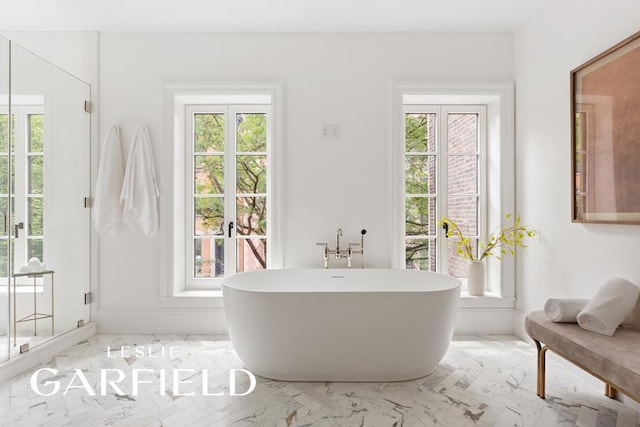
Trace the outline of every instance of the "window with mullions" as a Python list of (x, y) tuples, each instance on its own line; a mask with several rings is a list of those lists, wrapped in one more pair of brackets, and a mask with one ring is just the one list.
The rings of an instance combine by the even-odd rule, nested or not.
[(26, 177), (25, 207), (26, 229), (25, 237), (26, 243), (25, 251), (26, 251), (25, 261), (33, 257), (37, 257), (42, 261), (44, 260), (43, 247), (44, 232), (43, 225), (44, 217), (43, 213), (44, 203), (44, 142), (43, 133), (44, 127), (43, 114), (27, 114), (27, 133), (26, 140), (27, 144), (22, 163), (25, 167)]
[[(32, 256), (44, 261), (44, 119), (41, 107), (19, 106), (13, 108), (11, 120), (7, 114), (0, 114), (0, 186), (0, 239), (5, 245), (9, 240), (12, 248), (14, 271), (18, 271)], [(0, 276), (6, 277), (8, 273), (5, 260), (0, 260)], [(8, 212), (9, 197), (11, 202), (10, 218), (3, 218)], [(7, 145), (10, 132), (12, 144), (10, 151)], [(19, 227), (10, 229), (9, 224), (14, 224)], [(8, 169), (10, 155), (11, 170)], [(6, 256), (6, 251), (2, 251), (2, 256)], [(9, 239), (10, 230), (13, 238)]]
[(191, 288), (210, 288), (214, 280), (238, 272), (267, 268), (269, 188), (268, 156), (270, 117), (270, 107), (266, 105), (187, 105), (186, 110), (187, 151), (186, 156), (188, 176), (186, 193), (187, 281)]
[(404, 212), (405, 216), (404, 237), (405, 268), (445, 272), (455, 277), (466, 277), (467, 262), (460, 257), (442, 229), (437, 226), (438, 220), (445, 216), (456, 222), (467, 236), (471, 238), (477, 252), (478, 240), (484, 230), (483, 221), (486, 216), (485, 207), (485, 153), (486, 111), (484, 106), (438, 105), (404, 105)]
[[(12, 213), (8, 212), (10, 194), (14, 194), (15, 157), (12, 155), (11, 164), (11, 170), (9, 170), (9, 156), (14, 153), (15, 139), (15, 114), (12, 114), (11, 119), (7, 113), (0, 115), (0, 217), (0, 243), (2, 246), (0, 252), (0, 277), (8, 277), (9, 273), (7, 260), (8, 254), (8, 243), (12, 245), (12, 254), (13, 252), (13, 240), (9, 241), (9, 225), (14, 217), (14, 200), (11, 201)], [(11, 139), (12, 144), (11, 149), (8, 144)], [(10, 193), (10, 182), (12, 187)]]

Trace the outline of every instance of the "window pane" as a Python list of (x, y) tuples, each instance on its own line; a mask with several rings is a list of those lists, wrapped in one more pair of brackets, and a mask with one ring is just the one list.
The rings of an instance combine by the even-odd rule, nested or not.
[(237, 152), (267, 152), (266, 142), (266, 126), (267, 122), (266, 118), (266, 114), (260, 113), (240, 113), (236, 115), (237, 136), (236, 149)]
[(42, 261), (44, 261), (43, 252), (43, 239), (28, 239), (28, 254), (27, 259), (34, 257), (36, 257)]
[(194, 115), (195, 141), (194, 151), (200, 153), (219, 153), (224, 152), (224, 136), (225, 132), (224, 123), (224, 114), (220, 113), (214, 114), (204, 114), (198, 113)]
[(199, 197), (194, 200), (195, 205), (194, 232), (195, 236), (210, 235), (220, 235), (224, 234), (224, 199), (221, 197)]
[(8, 194), (8, 183), (9, 179), (8, 172), (8, 155), (0, 155), (0, 194)]
[(266, 239), (237, 239), (237, 272), (265, 269), (266, 267)]
[(473, 197), (465, 196), (449, 196), (448, 201), (448, 218), (455, 222), (461, 230), (465, 236), (476, 236), (478, 233), (478, 198), (474, 196)]
[(266, 197), (262, 196), (257, 196), (253, 197), (238, 197), (236, 200), (236, 209), (237, 217), (236, 230), (238, 235), (256, 235), (265, 236), (267, 233), (267, 226), (266, 222), (267, 218), (266, 211)]
[(28, 156), (29, 166), (29, 172), (28, 176), (29, 182), (29, 193), (34, 194), (43, 194), (43, 156)]
[(409, 113), (405, 115), (405, 152), (427, 152), (436, 153), (436, 113)]
[(436, 258), (435, 239), (407, 239), (405, 242), (405, 252), (406, 268), (409, 269), (436, 271)]
[(9, 131), (8, 114), (0, 114), (0, 153), (7, 153), (8, 151)]
[(453, 156), (448, 156), (448, 193), (452, 195), (457, 194), (471, 194), (476, 195), (478, 192), (478, 155), (455, 155)]
[(0, 240), (0, 277), (4, 278), (8, 277), (8, 265), (7, 261), (8, 253), (8, 247), (10, 243), (11, 249), (12, 255), (14, 252), (15, 244), (15, 240), (13, 239), (10, 240), (5, 238)]
[(436, 156), (427, 156), (417, 155), (415, 156), (405, 156), (405, 192), (408, 194), (436, 194)]
[(478, 152), (478, 114), (474, 113), (464, 113), (460, 114), (448, 114), (447, 119), (448, 143), (448, 150), (449, 154), (457, 154), (464, 153), (469, 154)]
[(237, 186), (236, 190), (238, 194), (245, 194), (266, 193), (267, 189), (266, 177), (267, 157), (262, 155), (244, 155), (240, 156), (237, 156), (236, 166), (237, 176), (236, 184)]
[(224, 276), (224, 240), (221, 238), (203, 238), (194, 240), (194, 277), (199, 278), (212, 278)]
[[(9, 155), (0, 155), (0, 194), (7, 194), (9, 178), (7, 174)], [(11, 193), (15, 195), (15, 155), (11, 155), (11, 172), (10, 177), (11, 181)]]
[(43, 114), (28, 114), (29, 132), (29, 137), (28, 139), (29, 143), (28, 152), (44, 152), (43, 145), (44, 141), (43, 136)]
[(43, 236), (43, 201), (41, 197), (28, 197), (28, 235), (33, 236)]
[(416, 235), (435, 235), (436, 223), (436, 199), (431, 197), (406, 197), (406, 234), (411, 236)]
[[(448, 241), (448, 252), (447, 256), (448, 274), (454, 277), (461, 278), (467, 278), (469, 260), (461, 255), (457, 253), (455, 243), (457, 240), (451, 237)], [(478, 239), (470, 239), (470, 242), (474, 256), (477, 257), (478, 253)]]
[(9, 221), (11, 219), (6, 217), (8, 209), (8, 197), (0, 197), (0, 237), (8, 237)]
[(8, 224), (16, 224), (16, 218), (15, 211), (16, 201), (15, 194), (13, 193), (10, 198), (11, 198), (11, 212), (9, 222)]
[[(15, 194), (15, 186), (16, 182), (15, 177), (15, 170), (16, 170), (15, 166), (16, 162), (16, 158), (15, 154), (11, 154), (11, 165), (10, 176), (11, 176), (10, 180), (11, 194)], [(12, 152), (15, 153), (15, 151)]]
[(220, 194), (224, 193), (224, 156), (220, 155), (196, 155), (194, 158), (195, 171), (194, 172), (194, 188), (195, 194)]

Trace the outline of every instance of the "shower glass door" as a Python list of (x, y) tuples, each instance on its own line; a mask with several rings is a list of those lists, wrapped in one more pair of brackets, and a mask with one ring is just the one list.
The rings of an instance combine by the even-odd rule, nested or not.
[(0, 362), (8, 359), (10, 352), (10, 302), (9, 285), (10, 281), (9, 268), (9, 250), (8, 227), (9, 183), (10, 179), (9, 170), (9, 149), (11, 128), (9, 110), (9, 72), (10, 44), (9, 40), (0, 37)]
[(10, 112), (13, 128), (8, 159), (10, 180), (2, 196), (8, 203), (11, 212), (8, 230), (2, 237), (2, 243), (10, 253), (7, 270), (11, 295), (9, 323), (11, 335), (10, 354), (17, 353), (24, 343), (32, 347), (90, 320), (89, 305), (85, 304), (85, 295), (90, 288), (90, 210), (86, 207), (85, 198), (90, 196), (90, 115), (85, 109), (85, 101), (90, 100), (90, 88), (88, 84), (12, 42), (10, 52), (11, 83)]

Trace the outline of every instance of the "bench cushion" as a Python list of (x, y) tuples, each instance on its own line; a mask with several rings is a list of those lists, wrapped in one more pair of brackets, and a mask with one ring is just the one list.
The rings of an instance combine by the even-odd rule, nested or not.
[(636, 396), (640, 396), (640, 331), (625, 327), (619, 327), (612, 337), (587, 331), (572, 323), (554, 323), (546, 317), (543, 311), (535, 311), (528, 314), (525, 321), (525, 329), (532, 338), (546, 345), (555, 352), (571, 360), (607, 380), (613, 385)]

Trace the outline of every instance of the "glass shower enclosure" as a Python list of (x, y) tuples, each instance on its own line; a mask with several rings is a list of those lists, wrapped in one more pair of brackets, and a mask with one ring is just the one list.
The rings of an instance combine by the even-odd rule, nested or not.
[(0, 361), (29, 350), (50, 339), (82, 325), (90, 320), (90, 306), (86, 296), (90, 291), (90, 211), (88, 202), (90, 194), (90, 116), (88, 105), (90, 98), (90, 85), (11, 41), (0, 37)]

